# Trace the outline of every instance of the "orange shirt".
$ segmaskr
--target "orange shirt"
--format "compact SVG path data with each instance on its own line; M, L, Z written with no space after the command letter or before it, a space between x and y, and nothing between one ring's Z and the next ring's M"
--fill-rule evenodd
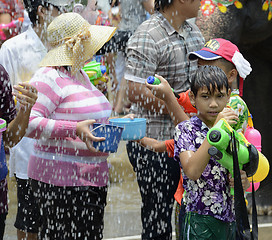
M183 92L179 94L179 99L177 99L178 103L182 106L185 113L189 113L189 114L193 113L197 113L197 110L192 105L189 98L189 92L190 90L185 91L187 92ZM175 200L181 205L181 201L183 196L184 191L183 184L183 178L181 174L178 186L176 192L174 196ZM165 143L169 157L174 157L174 139L169 139L171 140L166 140Z

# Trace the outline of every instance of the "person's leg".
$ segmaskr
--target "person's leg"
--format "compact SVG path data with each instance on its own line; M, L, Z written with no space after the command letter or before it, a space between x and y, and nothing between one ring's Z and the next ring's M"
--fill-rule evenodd
M0 240L2 240L4 235L5 228L5 224L7 213L0 213Z
M142 239L171 239L172 230L171 219L174 201L174 194L177 188L180 176L179 164L171 158L168 157L166 153L161 154L150 151L142 147L135 143L129 142L127 146L127 150L130 161L132 164L136 173L142 199L142 203L141 216L143 228Z
M8 211L7 195L8 191L7 180L5 179L4 179L0 181L0 240L2 240L4 235L5 227L6 215L7 217Z
M104 209L106 205L107 187L95 187L89 186L87 187L82 187L74 188L73 190L75 197L75 204L73 205L73 209L72 214L73 212L72 221L74 222L73 231L78 237L74 239L85 239L87 236L87 239L99 240L103 239L104 219Z
M17 239L20 240L26 239L29 240L34 240L38 239L38 235L40 224L41 226L39 208L36 200L30 187L29 183L27 179L21 179L15 176L16 177L17 187L17 212L16 219L14 225L16 229L17 227Z

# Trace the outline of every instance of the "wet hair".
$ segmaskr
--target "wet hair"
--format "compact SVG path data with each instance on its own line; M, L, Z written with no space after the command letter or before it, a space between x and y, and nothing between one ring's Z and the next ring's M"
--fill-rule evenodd
M48 9L50 5L50 4L43 0L23 0L25 9L28 13L30 20L33 24L35 26L38 22L38 17L37 13L39 5L40 6L42 6Z
M173 0L155 0L154 5L155 10L159 11L162 10L162 11L166 8L170 6L172 4Z
M212 66L207 65L203 66L200 66L197 70L195 74L193 76L191 80L191 90L195 96L197 96L198 90L206 86L209 92L210 93L214 93L215 90L218 90L220 93L224 86L228 92L229 87L228 80L228 79L226 75L222 69L216 66Z
M158 11L164 11L164 9L169 7L173 2L175 0L155 0L154 5L154 9ZM195 0L191 0L192 2Z

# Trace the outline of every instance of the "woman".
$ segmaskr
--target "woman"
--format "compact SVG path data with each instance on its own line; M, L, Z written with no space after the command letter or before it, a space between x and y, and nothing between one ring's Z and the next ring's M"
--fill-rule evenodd
M38 139L34 153L31 157L28 167L28 173L34 193L37 198L43 218L42 239L102 239L104 208L106 204L106 199L108 176L107 153L97 152L92 145L92 141L101 141L105 138L94 137L90 131L90 125L95 122L107 123L111 112L111 106L106 97L91 84L88 77L81 69L86 61L92 57L115 32L115 28L91 25L77 13L65 13L54 19L47 29L48 41L51 48L40 64L41 68L37 71L30 82L36 87L39 93L37 101L31 113L28 133L28 137Z

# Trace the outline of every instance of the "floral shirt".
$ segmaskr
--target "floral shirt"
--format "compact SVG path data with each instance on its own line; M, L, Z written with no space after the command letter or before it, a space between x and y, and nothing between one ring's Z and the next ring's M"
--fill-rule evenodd
M186 211L191 211L203 215L209 215L226 222L230 222L234 221L233 198L230 193L230 189L228 181L228 170L222 166L215 159L211 158L200 178L195 181L190 179L185 175L182 169L183 181L183 185L186 192L184 195L184 199L186 206ZM195 151L200 147L204 140L209 129L198 117L194 116L189 120L182 122L176 126L174 139L175 141L175 145L174 156L175 160L180 161L179 156L181 152L188 151Z
M237 131L237 132L241 132L244 134L246 130L248 122L249 111L247 105L239 95L239 91L238 89L234 89L231 93L230 99L228 104L227 105L231 107L239 117L239 121L234 125L232 125L233 129Z

